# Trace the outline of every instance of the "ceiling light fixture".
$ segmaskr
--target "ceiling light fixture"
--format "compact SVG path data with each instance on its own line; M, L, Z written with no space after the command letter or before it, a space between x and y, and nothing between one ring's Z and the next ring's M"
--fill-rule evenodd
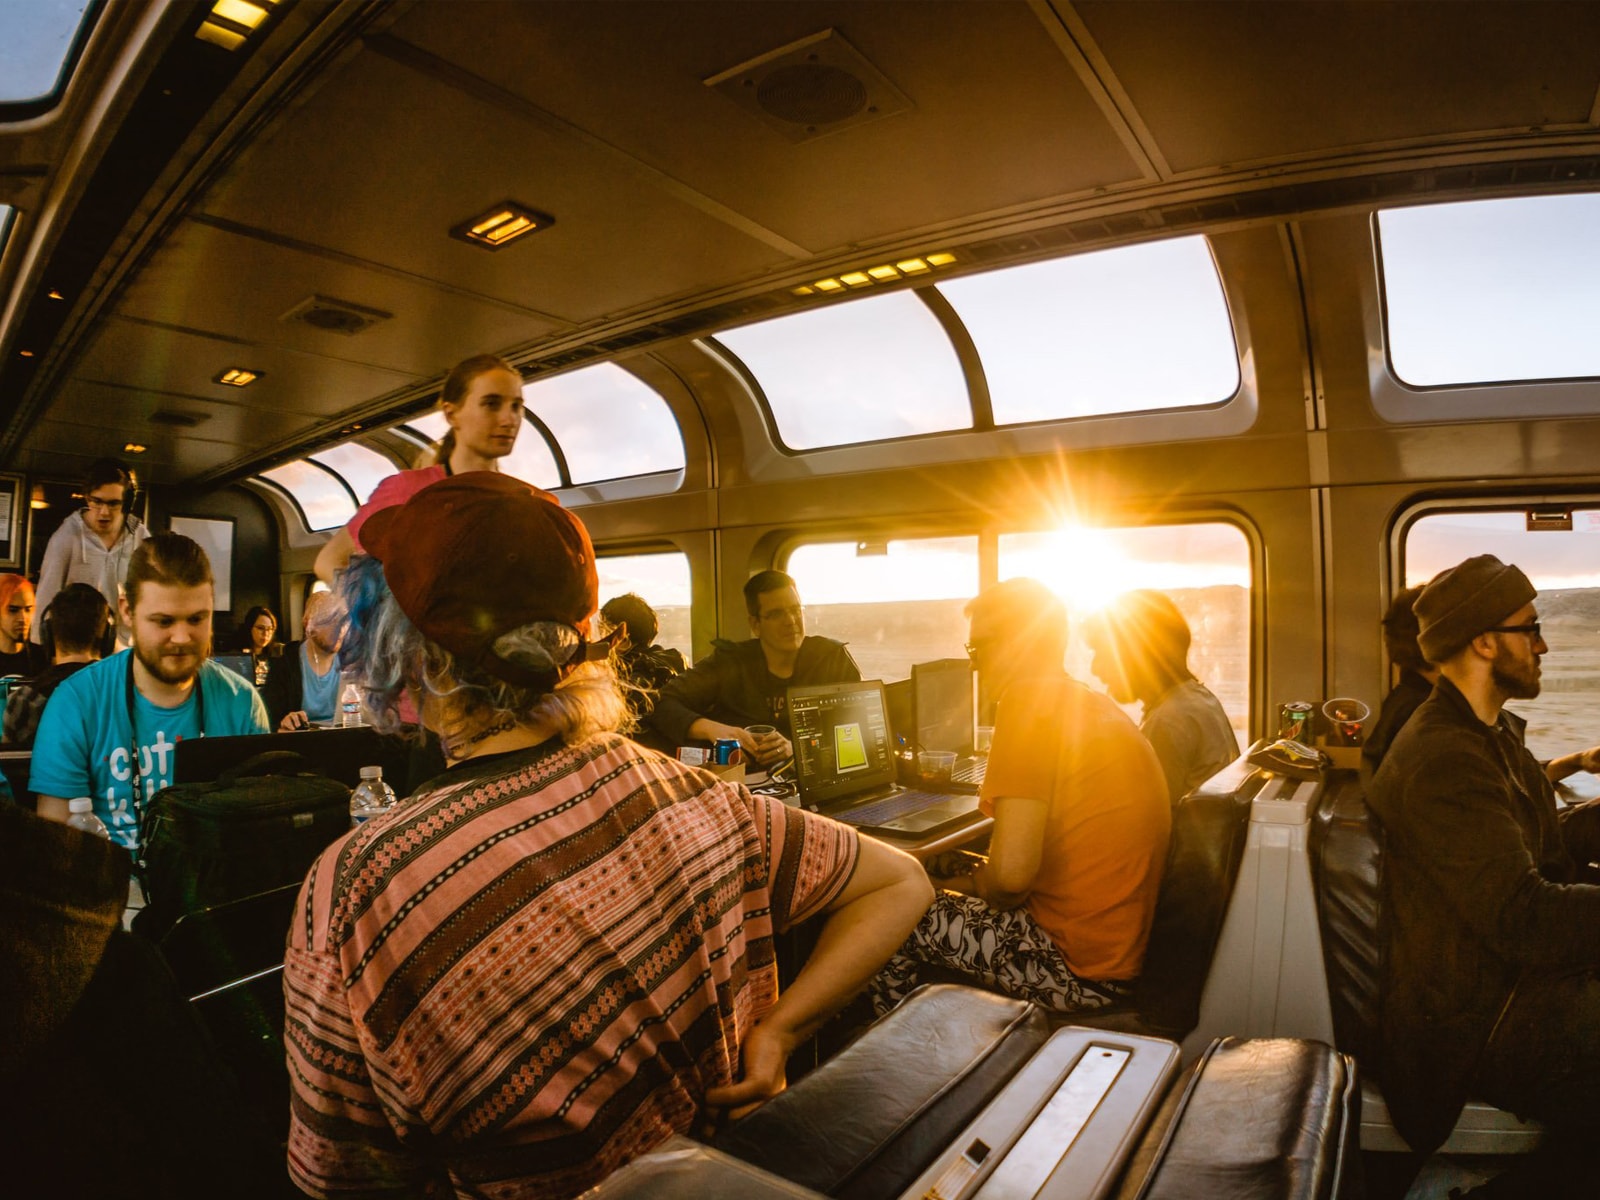
M36 483L31 487L29 504L31 509L39 510L50 506L43 485Z
M196 38L230 51L237 49L266 18L269 9L278 0L215 0L208 15L195 32Z
M935 269L953 264L958 260L954 253L941 251L844 273L791 288L791 295L808 296L820 293L826 294L848 289L859 289L878 283L887 283L925 274Z
M224 385L238 387L244 387L260 378L265 373L242 368L230 368L213 378L213 382Z
M554 218L511 201L506 201L478 216L468 219L450 230L450 236L492 250L497 250L527 235L547 228L554 223Z
M123 448L123 452L129 454L141 454L147 452L147 446L133 442L126 442Z
M59 291L52 288L47 294L47 298L54 300L63 300L64 298L63 294Z

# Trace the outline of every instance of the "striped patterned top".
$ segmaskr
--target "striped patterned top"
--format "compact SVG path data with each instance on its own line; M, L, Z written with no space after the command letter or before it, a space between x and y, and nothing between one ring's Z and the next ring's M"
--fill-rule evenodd
M845 887L858 857L857 835L848 828L759 796L609 734L569 748L555 743L469 762L389 815L369 822L320 856L302 890L285 958L286 1042L292 1089L289 1170L296 1184L314 1196L566 1197L579 1193L625 1162L693 1124L705 1090L735 1078L744 1036L778 996L773 934L823 909Z

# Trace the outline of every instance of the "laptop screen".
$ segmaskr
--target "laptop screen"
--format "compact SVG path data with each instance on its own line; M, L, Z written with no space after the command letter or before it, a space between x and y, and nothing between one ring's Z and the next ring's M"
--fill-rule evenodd
M788 697L797 779L806 804L822 807L835 800L894 782L896 772L882 682L870 681L789 689Z
M213 656L213 661L243 677L254 685L255 680L254 661L249 654L220 654Z
M970 662L963 659L943 659L912 666L912 676L917 750L955 751L959 756L973 753L974 728L973 670Z

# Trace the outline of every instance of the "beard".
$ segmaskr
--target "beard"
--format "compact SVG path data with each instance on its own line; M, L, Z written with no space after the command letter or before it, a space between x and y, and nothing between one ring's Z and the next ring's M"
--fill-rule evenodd
M163 683L171 685L181 685L189 682L197 676L201 664L210 657L211 643L209 638L203 641L193 641L180 653L164 652L160 646L150 646L136 638L132 649L138 660L153 677Z
M1538 660L1531 656L1525 660L1503 650L1496 655L1491 665L1491 676L1494 686L1510 699L1534 699L1541 693L1541 681Z

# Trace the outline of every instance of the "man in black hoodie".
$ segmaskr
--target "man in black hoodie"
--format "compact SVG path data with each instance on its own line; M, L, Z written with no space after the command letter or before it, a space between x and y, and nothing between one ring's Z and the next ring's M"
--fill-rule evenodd
M844 644L827 638L805 636L803 610L794 579L780 571L762 571L746 582L744 593L753 638L742 642L714 640L712 654L663 686L650 723L671 746L722 739L737 739L747 755L760 765L775 764L792 755L787 698L788 688L858 681L862 676ZM776 732L751 733L750 725L770 725Z

